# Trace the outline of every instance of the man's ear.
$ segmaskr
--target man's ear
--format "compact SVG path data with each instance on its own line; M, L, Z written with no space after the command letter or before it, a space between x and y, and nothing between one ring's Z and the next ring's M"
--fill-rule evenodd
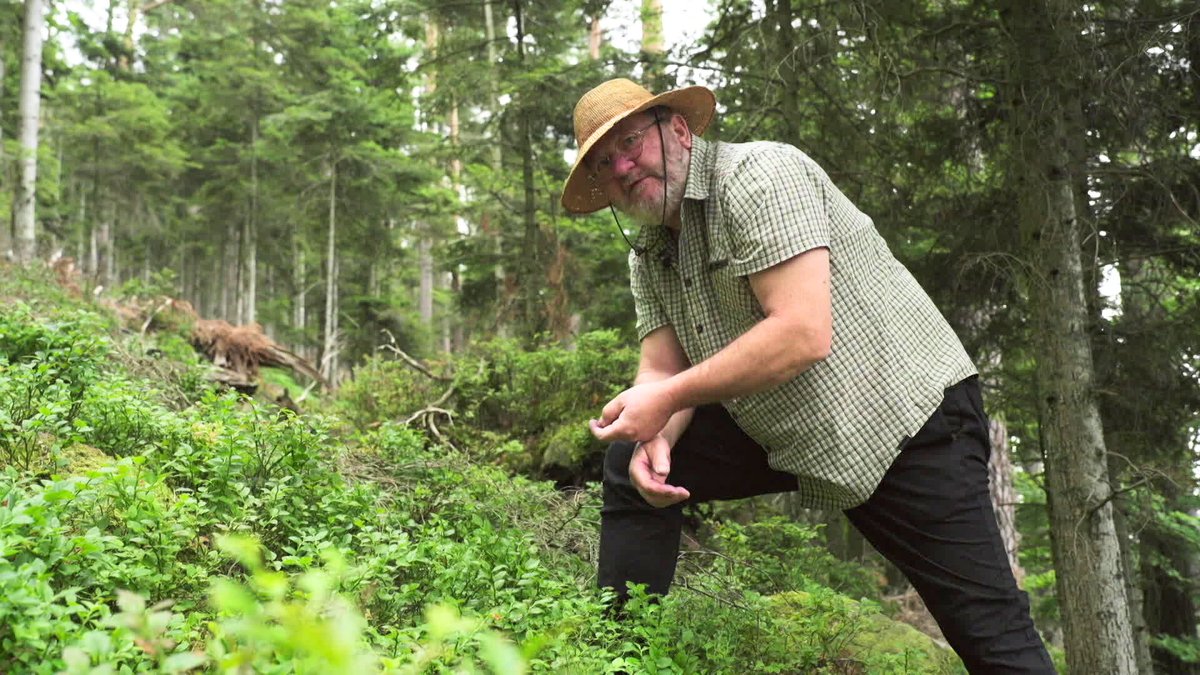
M692 150L692 134L685 118L680 114L677 113L672 116L671 123L671 131L676 137L681 146L688 150Z

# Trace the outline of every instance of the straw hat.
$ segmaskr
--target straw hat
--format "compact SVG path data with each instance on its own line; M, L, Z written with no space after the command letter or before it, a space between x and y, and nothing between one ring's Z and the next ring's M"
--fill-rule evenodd
M574 125L578 154L563 189L561 203L568 212L583 214L593 212L608 206L609 201L598 184L594 183L583 161L590 150L611 128L627 117L660 105L667 106L685 118L691 131L697 135L701 134L712 120L715 109L715 96L711 90L699 85L674 90L655 96L641 86L627 79L619 78L604 82L583 95L574 109Z

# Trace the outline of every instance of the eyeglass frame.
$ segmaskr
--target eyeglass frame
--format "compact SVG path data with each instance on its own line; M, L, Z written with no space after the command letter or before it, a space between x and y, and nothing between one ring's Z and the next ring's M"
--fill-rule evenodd
M637 160L641 155L645 140L646 133L652 128L661 124L664 120L658 117L655 110L655 119L640 129L623 135L618 143L634 137L633 144L629 149L607 154L590 163L593 168L591 178L597 182L605 182L612 178L612 168L616 157L623 157L631 161ZM609 163L605 169L595 168L605 162Z

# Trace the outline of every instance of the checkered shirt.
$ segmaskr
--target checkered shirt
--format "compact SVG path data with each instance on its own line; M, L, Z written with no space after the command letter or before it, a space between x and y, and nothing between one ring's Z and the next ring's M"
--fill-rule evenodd
M919 430L941 402L946 388L977 372L957 337L910 272L894 258L870 219L847 199L813 160L793 146L776 143L709 143L695 137L682 209L682 227L677 244L662 226L643 227L629 260L639 339L663 325L672 324L691 363L699 363L716 353L765 317L747 277L819 246L830 249L833 339L830 355L790 381L769 390L721 402L739 426L766 450L771 467L797 475L802 503L813 508L849 508L864 502L878 485L905 441Z

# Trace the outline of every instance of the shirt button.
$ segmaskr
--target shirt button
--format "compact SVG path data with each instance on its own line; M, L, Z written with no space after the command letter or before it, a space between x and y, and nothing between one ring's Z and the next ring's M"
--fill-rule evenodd
M684 286L689 289L692 285L692 279L690 278L685 278L684 281Z
M704 329L703 325L701 324L697 324L695 328L697 333L698 334L702 334Z

